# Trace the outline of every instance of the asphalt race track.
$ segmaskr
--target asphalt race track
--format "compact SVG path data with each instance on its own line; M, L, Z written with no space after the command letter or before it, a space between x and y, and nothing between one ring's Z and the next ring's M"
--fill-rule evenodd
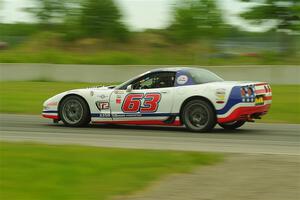
M180 127L163 127L112 125L91 125L85 128L74 128L66 127L62 124L52 124L51 120L41 118L40 116L28 115L22 115L0 114L0 141L7 141L30 142L39 142L51 144L75 144L108 147L123 147L128 148L151 149L177 150L198 151L262 154L300 155L300 125L292 124L274 124L248 123L240 129L235 131L226 131L219 127L210 133L191 133Z

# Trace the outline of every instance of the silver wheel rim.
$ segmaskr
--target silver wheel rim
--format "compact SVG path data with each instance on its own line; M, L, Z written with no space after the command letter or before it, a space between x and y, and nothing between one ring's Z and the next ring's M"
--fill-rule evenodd
M206 107L199 104L195 104L197 105L191 105L188 109L188 119L190 124L194 127L198 129L202 129L203 128L207 125L209 118L209 112Z
M70 124L75 124L79 122L82 119L83 115L83 108L81 104L78 100L72 99L70 99L63 105L62 112L63 117L66 122Z

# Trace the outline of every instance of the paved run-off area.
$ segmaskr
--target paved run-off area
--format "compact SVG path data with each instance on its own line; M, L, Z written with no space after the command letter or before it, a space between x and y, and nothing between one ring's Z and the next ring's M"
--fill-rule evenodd
M38 116L24 115L12 115L0 114L0 141L15 141L22 142L26 141L56 144L76 144L96 146L151 149L226 152L225 161L220 164L200 168L189 174L179 174L167 177L161 181L152 184L144 190L129 196L116 197L116 199L141 200L152 200L156 199L173 200L212 200L216 199L231 200L251 199L260 200L280 200L285 199L292 200L300 199L300 125L274 124L248 124L238 131L226 131L218 127L211 133L196 134L187 132L182 128L156 127L112 126L95 125L85 128L66 128L62 124L54 125L48 120L42 119Z
M168 200L300 200L300 156L265 155L233 154L235 155L228 155L223 163L211 166L201 167L189 174L174 175L165 178L161 181L154 184L145 190L129 196L115 198L119 200L155 200L159 199Z

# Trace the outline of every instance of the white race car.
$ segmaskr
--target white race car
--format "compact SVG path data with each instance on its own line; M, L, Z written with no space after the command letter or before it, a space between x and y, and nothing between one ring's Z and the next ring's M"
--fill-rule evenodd
M152 125L182 126L184 125L191 131L199 132L210 131L217 123L225 129L234 129L240 127L246 122L258 119L269 110L272 100L272 92L269 84L262 82L247 82L225 81L215 74L207 70L198 68L165 68L150 71L140 75L118 86L98 87L70 90L52 97L44 102L42 116L53 119L56 123L61 120L65 125L75 127L85 126L90 123L113 124Z

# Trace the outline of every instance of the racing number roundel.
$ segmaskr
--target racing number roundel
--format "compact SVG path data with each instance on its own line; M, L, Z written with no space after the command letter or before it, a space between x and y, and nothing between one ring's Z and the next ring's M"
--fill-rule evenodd
M159 102L161 98L161 94L159 93L148 93L144 95L145 94L136 93L138 94L130 94L125 97L122 107L122 111L126 113L131 112L139 112L137 111L144 112L153 112L157 111L159 104ZM142 101L143 99L143 103L142 105Z

